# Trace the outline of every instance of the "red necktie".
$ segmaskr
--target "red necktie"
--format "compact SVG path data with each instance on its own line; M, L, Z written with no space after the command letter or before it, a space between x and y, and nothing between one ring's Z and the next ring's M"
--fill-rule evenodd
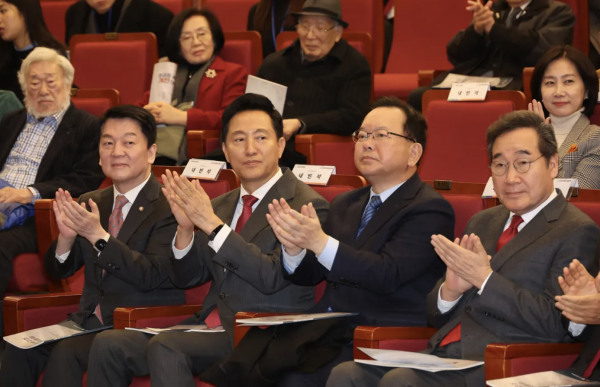
M111 236L116 238L123 224L123 214L122 209L124 205L128 203L128 199L123 195L117 195L114 208L110 216L108 225L109 229L108 231ZM95 314L102 324L103 323L102 316L100 308L100 304L98 304L95 310ZM105 274L105 270L103 268L102 276L106 275Z
M235 229L236 233L240 233L249 218L252 214L252 207L259 199L251 195L242 195L243 205L243 209L241 214L237 222Z
M523 219L518 215L514 215L508 228L504 230L499 239L497 244L496 253L509 242L518 232L518 226L523 223ZM461 325L460 323L450 331L444 338L440 344L440 346L444 346L454 342L460 341L461 335Z

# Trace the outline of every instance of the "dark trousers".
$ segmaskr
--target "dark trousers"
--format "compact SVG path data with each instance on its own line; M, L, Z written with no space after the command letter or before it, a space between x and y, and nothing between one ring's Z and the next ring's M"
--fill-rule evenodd
M179 332L163 333L154 336L140 332L123 330L112 330L100 333L94 343L90 354L90 366L88 372L88 387L128 387L135 376L150 375L153 387L165 387L169 386L186 387L195 387L194 375L198 375L212 365L225 359L233 350L231 341L226 333L191 333Z
M83 375L88 367L88 360L93 341L97 333L91 333L46 344L26 350L7 344L2 357L0 372L0 387L35 387L40 375L44 371L42 387L81 387ZM85 328L101 327L100 322L95 317Z
M352 345L345 346L338 357L313 373L306 374L295 372L287 375L279 382L278 387L321 387L325 385L333 368L345 362L351 361L353 358L353 349Z
M7 230L0 231L0 299L3 299L13 271L13 259L21 254L28 253L38 253L35 223L35 217L29 217L22 226L15 227Z

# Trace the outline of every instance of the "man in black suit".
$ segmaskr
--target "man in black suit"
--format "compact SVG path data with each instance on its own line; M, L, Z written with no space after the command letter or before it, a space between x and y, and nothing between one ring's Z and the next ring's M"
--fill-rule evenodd
M296 210L311 201L322 222L327 215L328 203L312 189L298 179L288 170L283 172L278 165L285 143L281 116L266 97L253 94L244 94L228 106L223 115L222 147L225 154L241 181L241 187L210 201L200 185L170 172L163 176L170 205L178 223L177 233L173 243L171 280L178 286L187 288L213 281L201 310L180 324L193 325L223 326L225 333L197 333L169 332L151 336L140 332L126 331L104 332L97 337L92 349L88 383L88 387L129 386L133 377L150 374L153 386L195 386L194 376L226 357L233 349L233 331L235 314L240 311L285 312L299 313L314 305L314 287L294 285L284 278L280 264L281 246L267 222L268 202L285 197Z
M26 94L26 108L5 115L0 123L0 179L9 186L0 190L0 203L34 203L36 199L53 197L58 188L68 189L75 197L95 189L102 183L104 177L98 164L98 152L97 147L99 135L98 119L85 111L77 109L71 104L69 98L74 69L68 60L53 50L38 46L23 62L21 69L20 83ZM0 231L0 298L3 298L12 273L12 260L20 254L37 252L37 242L34 217L27 218L23 225Z
M174 16L170 10L151 0L80 0L69 7L65 15L66 31L65 41L67 45L74 34L102 34L112 32L123 33L150 32L156 35L160 57L166 55L165 48L166 33L170 23Z
M375 101L360 129L352 135L356 143L354 157L356 167L372 185L339 195L332 203L329 216L322 230L310 205L300 213L290 209L285 200L275 201L270 205L269 221L288 255L282 260L287 278L298 285L315 285L326 279L327 285L323 298L312 311L319 313L328 311L360 313L351 319L352 325L409 326L427 326L425 302L427 295L444 272L444 267L430 243L430 234L435 233L452 237L454 233L454 213L451 205L428 185L422 182L417 173L417 167L426 143L426 123L422 115L395 97L385 97ZM333 366L352 359L352 345L348 344L338 357L312 374L293 373L284 378L279 386L303 386L324 385Z
M73 201L68 191L59 188L53 206L60 235L46 253L45 264L47 271L56 278L68 278L84 266L85 282L78 311L70 315L69 319L89 330L113 325L113 310L119 307L165 305L186 303L183 291L175 288L169 279L169 258L171 241L176 231L176 223L159 183L150 170L156 154L156 126L153 116L142 108L128 105L108 109L101 121L100 160L103 172L113 180L114 186L80 196L78 205ZM95 332L25 350L9 345L4 353L0 375L0 386L34 387L41 372L45 369L43 386L81 386L83 374L87 368L89 352Z
M473 216L466 228L464 237L453 242L440 235L433 235L431 239L437 253L447 265L446 273L427 298L427 320L439 331L431 338L426 352L440 357L483 361L487 345L491 343L554 342L571 342L567 327L563 324L560 311L554 306L554 297L561 294L558 278L573 257L578 257L586 268L597 271L600 231L595 222L555 191L553 181L558 172L557 145L552 127L537 115L526 111L516 111L504 115L487 129L487 143L494 189L503 204L483 211ZM465 370L436 373L404 368L395 369L347 363L332 372L328 386L427 386L444 387L481 386L485 384L484 367L480 366Z

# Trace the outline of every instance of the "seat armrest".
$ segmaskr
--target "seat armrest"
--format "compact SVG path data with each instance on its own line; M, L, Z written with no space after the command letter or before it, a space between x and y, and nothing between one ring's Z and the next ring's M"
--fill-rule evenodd
M302 134L295 137L295 150L300 153L304 154L307 158L307 162L310 166L315 164L315 151L314 146L318 143L352 142L353 140L351 136L344 136L328 134Z
M368 348L380 348L380 341L389 340L428 340L438 331L434 328L426 327L385 327L359 326L354 330L354 339L353 343L354 349L354 359L371 359L367 355L358 349L359 347Z
M177 324L183 317L190 316L202 309L202 305L191 305L187 304L185 305L146 307L130 307L116 308L113 315L114 329L125 329L126 327L137 328L144 328L150 326L157 328L161 328L171 326Z
M440 75L447 71L448 70L419 70L418 75L418 86L420 87L429 86L433 81L436 78Z
M221 130L188 130L187 133L187 146L188 158L198 158L203 156L207 153L206 150L206 140L210 138L220 138Z
M561 369L556 367L568 368L580 352L583 347L583 343L514 343L510 344L498 343L493 343L488 345L485 351L485 380L492 380L513 376L514 374L512 367L514 360L527 358L548 357L548 370ZM535 370L532 372L541 372L541 370Z
M4 298L3 309L3 316L5 335L10 335L43 326L38 324L37 322L27 321L27 317L33 318L34 313L36 320L43 315L43 324L48 325L60 322L66 318L66 314L77 310L81 294L77 293L54 293L52 294L29 295L17 296L8 296Z

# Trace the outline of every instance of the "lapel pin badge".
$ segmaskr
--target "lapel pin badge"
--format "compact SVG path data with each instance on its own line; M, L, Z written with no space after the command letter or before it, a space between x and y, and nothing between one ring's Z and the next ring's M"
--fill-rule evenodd
M144 207L140 206L139 209L139 211L143 211L144 209Z
M213 69L208 69L205 73L206 77L211 78L211 79L216 77L217 75L216 71Z

